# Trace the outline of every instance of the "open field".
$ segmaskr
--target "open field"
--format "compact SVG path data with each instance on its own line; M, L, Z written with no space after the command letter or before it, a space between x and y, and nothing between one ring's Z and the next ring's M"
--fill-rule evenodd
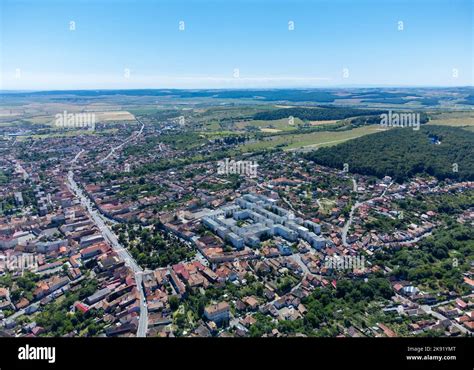
M258 128L263 132L270 132L291 131L295 129L298 124L302 124L304 122L298 118L294 118L294 123L290 126L289 121L286 117L278 120L256 120L236 122L234 125L236 129L245 129L249 127L254 127Z
M244 152L247 152L278 147L282 148L285 150L293 150L301 148L310 149L315 149L319 147L335 145L341 142L362 136L382 131L379 125L372 125L357 128L345 131L325 131L302 134L293 134L274 136L268 137L261 141L249 143L245 145L240 149Z
M308 122L313 126L317 126L324 125L334 124L340 121L338 120L321 120L317 121L312 121Z
M96 119L97 122L106 121L122 121L135 120L135 119L134 115L127 111L113 111L109 112L94 112Z
M221 130L221 127L218 121L214 120L212 121L211 121L204 123L203 128L208 131L216 131Z
M97 103L91 103L81 104L65 102L30 102L26 101L17 105L4 105L0 104L0 122L11 122L21 119L27 122L35 124L43 124L50 125L54 124L55 118L57 114L65 114L90 113L95 113L97 122L104 121L124 121L135 120L134 115L123 109L121 105L115 104Z
M96 123L102 122L113 121L134 121L135 119L134 115L126 111L94 111L80 110L76 110L70 111L66 110L67 114L93 113L95 116ZM63 114L62 112L54 114L46 115L37 115L29 117L22 118L27 122L34 124L41 124L53 126L55 122L56 118L56 114ZM17 116L11 116L13 117L20 118Z
M283 130L272 128L262 128L260 129L262 132L269 133L275 133L280 132Z
M83 135L91 135L108 134L112 135L117 133L118 129L109 129L98 131L92 131L85 129L80 130L71 130L61 131L59 130L52 133L47 134L43 134L25 135L17 136L17 141L24 141L28 139L43 139L52 138L67 137L71 137Z
M440 125L444 126L465 127L465 128L474 126L474 111L463 111L459 112L447 112L432 114L429 124Z

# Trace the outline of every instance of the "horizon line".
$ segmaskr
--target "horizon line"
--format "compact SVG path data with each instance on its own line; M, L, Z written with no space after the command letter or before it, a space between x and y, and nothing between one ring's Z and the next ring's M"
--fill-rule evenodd
M29 93L52 92L63 92L86 91L133 91L146 90L151 91L162 90L185 91L220 91L233 90L237 91L248 90L248 91L257 90L317 90L346 89L351 88L357 89L368 88L410 88L431 88L435 89L442 88L449 88L453 89L458 88L474 88L474 85L370 85L358 84L356 85L346 85L324 86L312 86L304 87L300 86L296 87L292 86L284 87L224 87L220 88L216 87L203 88L183 87L151 87L117 88L80 88L58 89L0 89L0 94L9 93Z

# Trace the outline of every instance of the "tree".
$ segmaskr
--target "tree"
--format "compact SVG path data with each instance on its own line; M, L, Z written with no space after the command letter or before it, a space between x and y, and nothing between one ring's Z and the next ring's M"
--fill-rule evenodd
M179 300L176 296L172 295L174 296L170 296L168 301L170 306L171 310L174 311L179 308Z

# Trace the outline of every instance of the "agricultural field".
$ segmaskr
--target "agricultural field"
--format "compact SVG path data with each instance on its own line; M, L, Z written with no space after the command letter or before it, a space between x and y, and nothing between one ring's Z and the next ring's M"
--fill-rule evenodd
M68 137L72 137L84 135L113 135L117 133L119 129L113 128L109 129L98 131L93 131L85 129L71 130L57 130L53 132L45 134L21 135L16 137L18 141L24 141L28 139L42 139L53 138Z

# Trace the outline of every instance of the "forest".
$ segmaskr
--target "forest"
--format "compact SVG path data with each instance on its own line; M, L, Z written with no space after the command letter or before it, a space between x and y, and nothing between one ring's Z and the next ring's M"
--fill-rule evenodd
M378 110L355 109L353 108L321 106L317 108L286 108L267 111L256 113L253 118L256 120L276 120L284 118L293 117L299 118L302 120L312 120L316 121L321 120L338 120L351 117L362 116L379 115L387 112Z
M443 180L448 178L461 181L472 181L474 177L474 133L460 128L429 125L431 126L422 126L418 131L411 128L397 128L354 139L332 147L323 148L306 154L306 158L319 164L335 168L343 168L344 163L348 164L349 172L378 177L390 176L397 182L401 183L416 175L431 175Z

